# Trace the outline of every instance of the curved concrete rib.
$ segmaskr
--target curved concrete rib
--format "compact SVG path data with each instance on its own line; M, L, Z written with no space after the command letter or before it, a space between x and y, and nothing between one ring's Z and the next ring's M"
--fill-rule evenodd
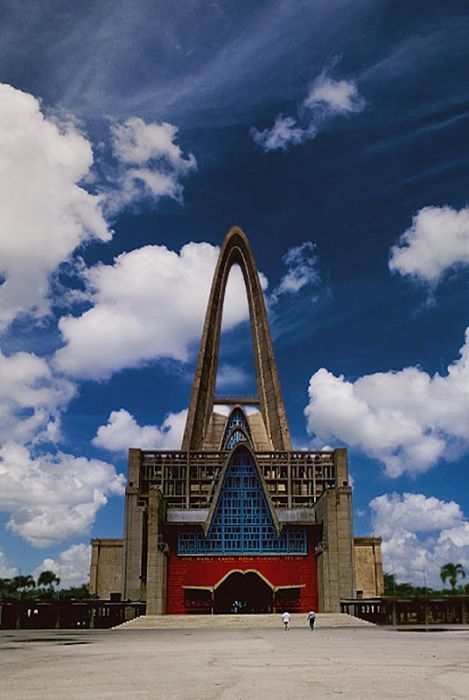
M255 262L246 236L241 229L235 227L230 230L223 242L213 280L206 314L189 410L183 439L182 450L204 450L204 439L213 409L218 362L223 305L228 277L232 266L237 263L241 268L246 287L249 309L255 364L258 400L266 429L275 450L291 450L291 443L275 360L263 295Z

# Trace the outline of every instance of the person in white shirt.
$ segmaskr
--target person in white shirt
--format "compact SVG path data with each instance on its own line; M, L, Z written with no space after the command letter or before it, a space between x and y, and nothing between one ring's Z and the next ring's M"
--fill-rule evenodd
M288 612L284 612L282 615L282 620L284 624L284 628L286 632L289 628L291 617L289 613Z
M314 630L314 626L316 615L316 614L312 609L307 615L307 620L309 624L311 630Z

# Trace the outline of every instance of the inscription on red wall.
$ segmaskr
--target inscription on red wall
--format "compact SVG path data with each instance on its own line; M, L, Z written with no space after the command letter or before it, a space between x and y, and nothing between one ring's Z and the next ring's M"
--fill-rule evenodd
M276 556L227 556L193 557L177 555L177 535L170 527L164 536L170 547L168 563L167 596L167 614L183 614L193 612L185 604L184 586L212 587L233 570L255 570L264 577L274 586L301 586L299 603L295 610L299 612L306 612L312 609L317 609L318 601L317 569L313 543L308 539L308 554L297 556L292 555Z

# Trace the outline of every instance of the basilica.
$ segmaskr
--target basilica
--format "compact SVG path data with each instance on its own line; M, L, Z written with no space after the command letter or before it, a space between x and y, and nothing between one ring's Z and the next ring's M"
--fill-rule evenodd
M247 237L239 228L232 228L224 240L213 279L181 448L177 451L143 450L134 445L129 451L123 539L92 539L91 590L100 597L146 602L146 614L246 613L289 611L340 611L340 600L375 597L384 593L380 540L374 537L353 538L352 491L349 480L347 450L343 447L321 451L293 450L274 354L262 289ZM233 265L240 266L247 291L256 377L256 395L223 396L215 393L223 306L228 276Z

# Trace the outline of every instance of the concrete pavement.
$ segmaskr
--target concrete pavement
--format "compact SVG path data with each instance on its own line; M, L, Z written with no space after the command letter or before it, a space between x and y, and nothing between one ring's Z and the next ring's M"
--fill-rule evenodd
M0 631L0 697L4 700L87 699L218 700L305 700L339 697L364 700L392 698L434 700L469 698L469 631L465 629L427 633L373 627L319 628L312 633L304 624L285 632L280 625L276 628L146 629L103 631Z

